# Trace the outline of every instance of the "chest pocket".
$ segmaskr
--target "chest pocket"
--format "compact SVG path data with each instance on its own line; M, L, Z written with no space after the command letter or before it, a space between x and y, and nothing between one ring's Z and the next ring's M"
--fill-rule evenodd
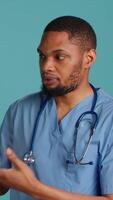
M98 149L99 147L98 142L94 141L92 141L88 146L88 148L83 159L82 158L81 160L83 153L80 149L81 149L81 146L79 146L79 153L78 155L76 152L73 152L77 150L77 149L75 150L74 147L72 151L67 153L67 171L69 167L69 171L72 167L72 169L77 167L74 166L82 166L83 169L85 165L86 166L90 165L93 166L93 165L97 165L98 159L99 161L99 156ZM84 147L87 147L87 141L84 141ZM76 157L78 161L79 161L81 158L80 164L79 162L78 164L76 161Z
M90 142L92 143L90 144L87 152L84 158L81 162L82 163L87 163L87 164L82 165L80 164L76 164L74 156L74 152L69 152L67 155L67 165L65 173L66 180L67 186L71 192L76 192L85 191L89 188L93 187L91 186L97 184L97 180L99 180L98 173L99 175L98 171L99 167L98 169L98 143L94 142ZM92 165L88 164L88 163L93 162L92 163ZM80 191L79 190L80 188Z

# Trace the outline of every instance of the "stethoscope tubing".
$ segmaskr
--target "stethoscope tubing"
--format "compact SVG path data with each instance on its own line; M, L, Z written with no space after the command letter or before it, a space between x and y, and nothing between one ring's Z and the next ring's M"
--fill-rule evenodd
M92 166L92 160L91 162L83 163L82 161L87 153L89 146L92 140L93 135L95 130L95 128L98 122L98 116L96 112L94 110L96 105L97 99L97 92L98 88L97 90L91 83L90 85L92 89L94 94L93 101L92 103L91 110L85 112L80 115L75 125L76 132L74 142L74 162L72 162L68 160L65 161L68 163L74 164L73 163L82 165L91 164ZM79 125L82 119L85 115L87 115L90 114L94 116L95 120L92 127L91 126L90 134L87 144L82 154L80 159L77 159L76 153L76 149L77 137ZM45 97L42 102L40 108L39 112L37 112L36 120L35 121L34 125L33 132L30 145L28 153L27 152L24 156L24 159L23 159L26 163L27 164L29 165L35 162L35 158L33 156L33 147L38 125L38 122L45 107L47 102L50 99L46 97ZM39 95L43 95L42 93Z

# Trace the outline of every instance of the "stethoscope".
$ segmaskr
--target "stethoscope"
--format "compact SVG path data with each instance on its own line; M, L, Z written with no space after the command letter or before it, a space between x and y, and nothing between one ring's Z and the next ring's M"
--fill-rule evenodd
M75 132L74 147L74 161L66 160L67 165L68 163L72 164L87 165L87 164L92 165L93 165L93 163L92 161L88 162L82 162L87 153L89 146L91 143L93 135L95 131L96 126L98 121L98 116L96 112L94 110L96 105L97 99L97 90L91 83L90 85L93 91L94 95L92 103L91 110L85 112L80 115L75 125ZM89 138L83 151L80 158L78 159L76 155L76 148L77 140L78 130L81 122L84 117L88 115L91 115L93 118L93 122L90 131ZM33 131L33 134L31 139L30 150L26 153L25 154L23 160L27 165L31 165L31 164L35 163L35 159L33 155L33 151L32 151L35 138L37 127L37 123L46 104L48 100L48 98L44 98L46 99L43 101L39 111L37 115Z

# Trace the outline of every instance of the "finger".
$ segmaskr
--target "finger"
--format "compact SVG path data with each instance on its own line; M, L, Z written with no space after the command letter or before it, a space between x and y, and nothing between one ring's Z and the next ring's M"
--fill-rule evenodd
M26 172L30 175L31 173L31 176L34 176L34 174L28 166L21 160L20 160L11 148L7 148L6 153L6 155L16 170L23 172L25 175L26 173Z
M6 153L7 158L9 159L15 168L19 169L23 169L25 166L25 165L17 156L11 148L7 148Z
M7 176L8 173L10 173L11 169L7 169L3 168L5 169L0 169L0 183L4 181Z
M2 181L1 178L4 178L5 173L6 175L6 170L2 169L0 169L0 183Z

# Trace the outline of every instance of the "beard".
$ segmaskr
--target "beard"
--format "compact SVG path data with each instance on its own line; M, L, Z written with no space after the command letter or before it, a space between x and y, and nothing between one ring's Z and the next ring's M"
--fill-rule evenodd
M64 95L73 91L77 88L78 85L71 85L70 87L66 86L68 87L64 86L66 87L58 87L51 89L45 88L47 87L43 84L41 88L41 91L46 95L49 97L63 96Z
M46 95L49 97L53 97L66 95L67 94L77 89L80 83L80 71L75 71L77 72L72 73L69 77L68 81L66 81L71 83L64 86L58 86L54 88L50 89L49 89L43 84L42 83L41 91Z
M79 67L71 73L67 80L67 83L70 83L65 85L66 86L58 86L54 88L50 88L50 89L48 88L43 84L42 85L41 87L41 91L46 95L49 97L63 96L77 89L80 83L80 78L81 80L80 76L81 72L81 63L78 65ZM43 83L43 75L42 77L42 82Z

